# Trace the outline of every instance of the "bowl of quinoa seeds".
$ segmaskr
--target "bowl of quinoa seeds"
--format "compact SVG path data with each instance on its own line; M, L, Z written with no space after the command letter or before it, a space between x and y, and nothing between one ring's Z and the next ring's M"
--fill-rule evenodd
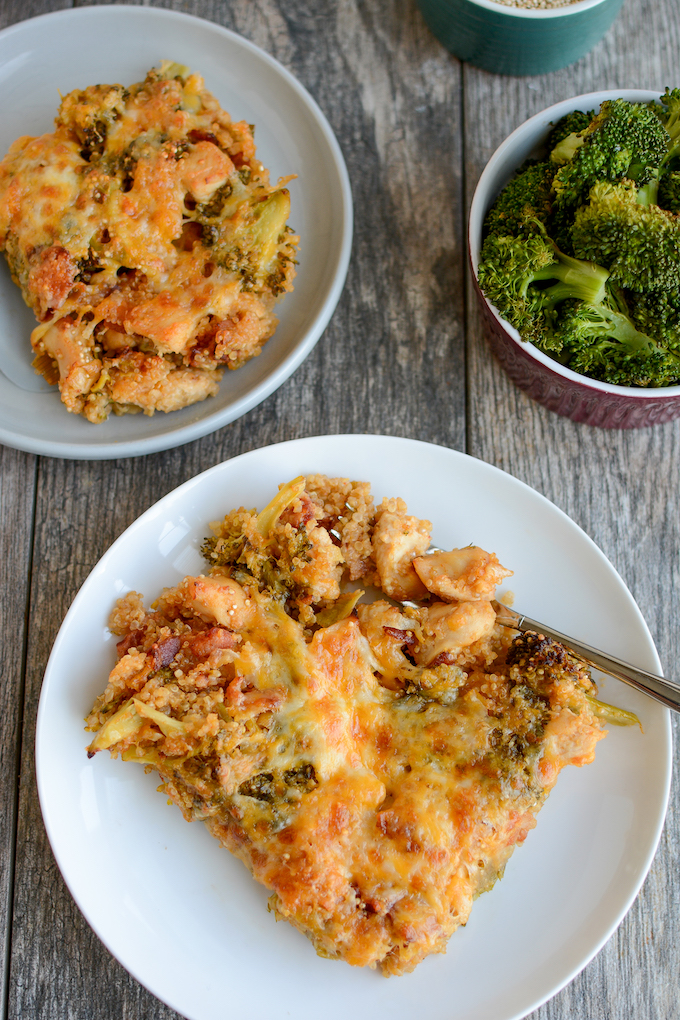
M421 11L430 28L444 46L460 59L494 73L518 76L544 74L572 64L592 49L610 27L622 6L623 0L418 0Z
M570 5L579 1L577 0L496 0L496 2L504 6L520 8L527 10L550 10Z

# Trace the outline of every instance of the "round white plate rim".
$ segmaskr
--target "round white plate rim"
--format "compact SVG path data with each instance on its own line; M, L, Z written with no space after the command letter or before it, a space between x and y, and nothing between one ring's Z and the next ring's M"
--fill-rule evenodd
M326 117L307 89L274 57L236 32L203 18L164 8L128 5L104 5L62 9L26 19L0 30L0 39L31 31L33 26L54 21L58 24L83 18L98 19L112 15L117 18L158 18L182 24L193 24L210 33L221 36L268 65L289 85L312 118L326 146L339 189L337 197L342 210L341 243L335 254L335 266L330 287L316 317L304 337L270 374L242 397L233 401L229 406L175 429L169 429L149 438L93 443L66 442L23 435L0 425L0 443L30 453L67 459L96 460L140 456L176 447L207 435L238 419L269 396L288 379L307 357L325 330L343 291L351 254L353 231L353 205L350 181L342 151Z
M166 506L180 504L186 496L236 467L252 463L256 468L258 459L274 451L283 455L292 451L302 463L318 450L335 451L371 444L375 453L391 453L397 463L401 464L407 451L416 456L434 450L443 463L447 458L452 466L474 463L474 469L528 495L573 529L608 570L628 598L628 606L640 630L640 636L646 644L646 668L662 670L649 630L640 611L619 575L596 544L566 514L535 490L500 469L454 450L432 444L390 436L340 435L307 438L262 447L216 465L182 484L143 513L113 544L102 557L82 586L66 616L55 641L45 675L39 706L36 733L36 767L41 808L52 847L69 889L91 926L116 958L147 988L174 1009L185 1010L187 1016L201 1020L205 1014L187 1011L187 1006L164 997L162 990L145 979L144 973L138 973L119 945L111 944L80 899L74 875L69 875L66 859L68 849L56 844L50 801L47 794L48 776L41 752L49 722L46 706L59 658L61 645L73 620L77 619L81 603L88 598L90 587L96 574L104 572L129 537L161 514ZM646 853L638 865L636 877L607 928L554 987L513 1013L479 1013L485 1020L519 1020L554 995L574 978L602 947L620 923L637 895L653 859L663 826L670 788L672 762L670 713L657 704L653 706L661 713L664 768L656 793L659 809L655 828L647 834Z

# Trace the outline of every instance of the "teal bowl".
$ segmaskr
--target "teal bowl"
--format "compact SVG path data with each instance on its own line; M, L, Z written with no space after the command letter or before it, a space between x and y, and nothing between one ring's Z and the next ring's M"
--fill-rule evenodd
M564 67L583 57L602 37L612 24L624 0L582 0L552 9L531 9L504 5L493 0L418 0L421 11L432 32L456 57L493 73L518 76L544 74Z

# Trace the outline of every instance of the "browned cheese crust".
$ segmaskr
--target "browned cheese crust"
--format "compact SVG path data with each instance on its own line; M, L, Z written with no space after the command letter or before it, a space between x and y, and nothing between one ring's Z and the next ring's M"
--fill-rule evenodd
M291 206L285 178L274 186L256 155L252 125L233 121L205 87L201 77L176 64L164 64L135 86L97 85L68 94L61 103L54 133L17 139L0 164L0 248L5 252L13 277L40 322L31 337L37 371L59 387L65 407L97 424L111 413L173 411L216 394L224 366L234 370L259 353L278 325L272 308L279 297L292 289L297 238L286 224Z
M95 735L88 753L105 749L158 772L164 793L191 819L201 819L271 892L271 907L308 936L319 954L396 975L412 970L427 954L444 951L452 932L467 921L474 898L494 885L515 846L523 842L562 767L592 762L596 743L605 735L591 677L562 647L537 635L515 636L497 623L491 604L496 584L509 574L494 555L470 546L415 569L430 522L409 516L402 500L384 500L376 509L367 484L317 476L288 483L262 512L242 508L227 514L203 549L212 570L164 591L149 611L135 592L119 601L110 622L118 638L118 661L87 722ZM419 602L359 601L362 591L345 590L348 577L425 593Z

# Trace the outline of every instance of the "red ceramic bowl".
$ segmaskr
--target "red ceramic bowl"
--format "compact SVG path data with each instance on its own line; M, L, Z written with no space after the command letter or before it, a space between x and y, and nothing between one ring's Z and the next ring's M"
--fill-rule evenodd
M523 342L518 333L483 296L477 280L477 270L485 215L497 196L524 160L539 153L552 124L571 111L597 109L604 100L620 97L635 102L646 102L657 99L664 90L618 90L591 93L558 103L531 118L513 132L493 154L481 176L474 194L469 217L469 254L474 284L484 321L487 338L493 351L511 379L537 401L551 410L579 422L606 428L637 428L667 422L680 416L680 386L645 389L612 385L583 376L561 365L530 343Z

